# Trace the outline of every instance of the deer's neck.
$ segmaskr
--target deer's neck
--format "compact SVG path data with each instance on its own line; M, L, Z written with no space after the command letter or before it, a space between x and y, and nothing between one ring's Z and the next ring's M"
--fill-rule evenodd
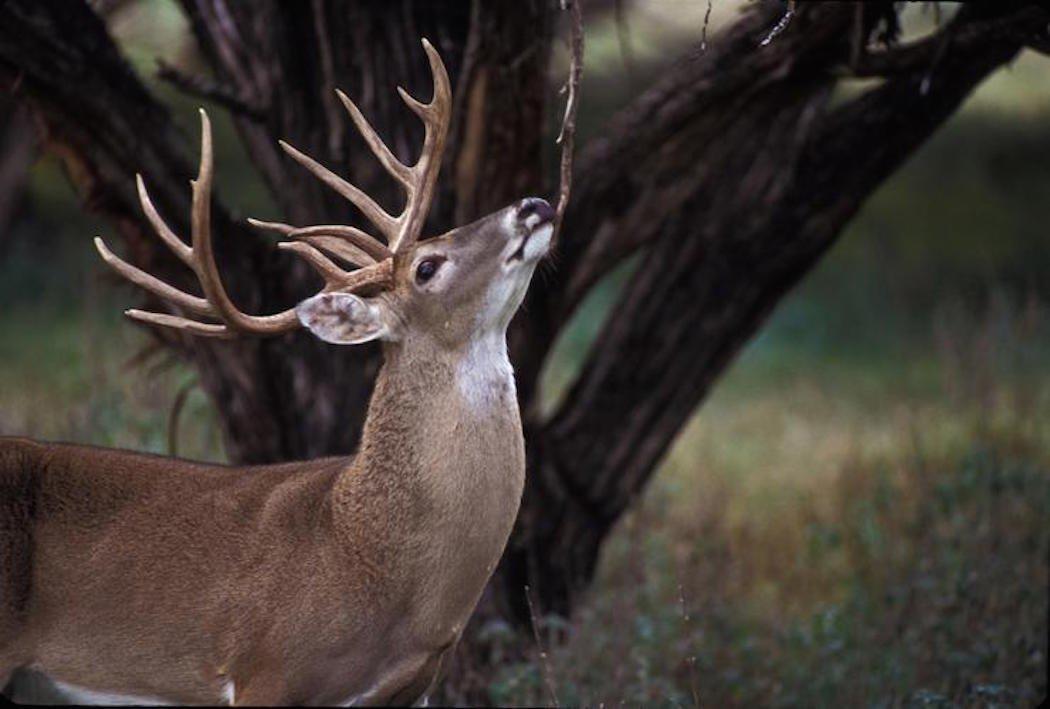
M457 352L404 344L389 347L372 398L359 452L354 464L337 483L336 502L346 525L359 525L364 517L384 526L384 538L398 541L397 554L414 556L421 564L460 574L460 580L478 578L483 586L502 551L517 513L524 481L524 446L512 371L507 357L504 333L481 336Z

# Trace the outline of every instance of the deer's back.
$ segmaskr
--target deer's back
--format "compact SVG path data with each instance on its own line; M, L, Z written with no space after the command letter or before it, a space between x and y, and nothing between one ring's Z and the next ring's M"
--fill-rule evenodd
M140 656L184 657L186 685L192 688L206 673L200 662L225 659L242 636L263 632L261 622L275 596L295 593L294 580L312 576L331 563L330 550L317 541L330 538L330 489L335 476L348 465L349 459L327 459L303 463L243 468L180 461L176 470L171 459L117 450L0 437L0 654L18 652L4 647L13 637L26 655L56 677L73 668L83 678L86 662L82 647L111 660L133 651ZM144 644L164 645L163 653L142 652ZM140 667L144 681L163 668ZM166 626L171 618L183 618L181 627ZM101 687L114 677L94 677ZM196 627L186 628L185 618L195 618Z

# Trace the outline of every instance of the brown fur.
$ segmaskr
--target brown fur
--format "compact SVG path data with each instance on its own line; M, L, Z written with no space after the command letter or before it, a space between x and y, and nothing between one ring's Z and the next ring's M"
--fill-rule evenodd
M520 224L506 234L514 206L468 228L420 244L398 264L397 289L371 299L391 333L357 456L257 467L218 466L114 450L0 437L0 683L17 668L34 668L60 681L98 691L183 702L222 703L232 681L237 704L309 704L414 702L430 688L447 652L455 644L501 554L516 516L524 480L524 446L513 380L478 373L470 382L478 402L465 395L461 380L470 347L484 337L501 339L533 269L530 263L499 296L516 302L492 304L493 283L512 271L499 271L509 243L521 236ZM448 259L453 279L428 290L411 281L420 257L441 252Z

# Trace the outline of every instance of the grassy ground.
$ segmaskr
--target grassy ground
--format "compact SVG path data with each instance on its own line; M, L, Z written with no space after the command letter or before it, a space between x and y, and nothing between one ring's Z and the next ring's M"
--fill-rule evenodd
M571 623L552 618L527 662L508 665L491 682L493 697L503 703L756 706L1035 706L1046 694L1050 479L1050 238L1044 213L1050 192L1044 169L1050 146L1043 128L1048 111L1045 60L1028 59L986 85L964 112L877 194L829 257L784 304L732 368L681 437L648 491L609 540L594 588ZM555 405L611 301L620 273L585 305L574 330L562 340L547 376L548 411Z
M1040 338L1022 315L1007 326L1018 338L1000 343L998 360L967 358L1002 325L992 311L985 320L952 334L935 354L917 353L891 363L797 357L770 349L750 353L688 428L647 495L622 524L608 546L595 589L572 624L555 623L542 643L549 657L505 668L492 687L498 700L518 704L549 703L554 695L562 704L702 704L707 706L1032 705L1046 693L1047 563L1050 540L1050 391L1033 371L1013 369L1011 361Z

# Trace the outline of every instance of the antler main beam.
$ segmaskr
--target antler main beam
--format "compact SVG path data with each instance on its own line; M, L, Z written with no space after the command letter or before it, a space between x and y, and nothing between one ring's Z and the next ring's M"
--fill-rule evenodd
M122 276L177 308L198 317L218 320L218 323L204 322L180 316L132 309L125 312L132 319L208 337L230 337L240 334L273 335L301 328L294 307L270 316L248 315L235 306L225 290L215 261L211 237L210 207L213 178L213 146L211 124L206 112L201 108L201 156L198 176L192 183L191 245L187 245L161 218L151 201L141 176L137 176L138 193L144 213L156 232L177 257L193 269L205 295L203 298L183 291L128 263L114 254L98 236L94 244L104 261ZM389 265L378 261L371 253L341 241L333 245L321 235L305 234L304 239L315 239L317 245L363 267L350 273L337 266L307 241L278 244L301 257L320 274L325 283L322 292L337 290L349 291L389 282L393 272Z
M397 217L388 214L369 195L282 140L281 147L296 161L359 208L385 238L386 244L361 230L347 225L318 225L300 228L285 224L248 219L252 225L280 233L290 240L277 245L301 257L319 273L325 284L321 292L351 292L373 287L387 287L393 280L393 256L410 248L418 239L433 197L451 115L451 90L447 70L431 43L422 39L434 80L434 95L429 104L422 104L398 86L398 92L406 104L424 122L425 136L420 157L414 166L405 166L392 153L353 102L344 93L336 91L354 123L381 164L405 189L405 206ZM182 291L115 256L99 237L94 242L103 260L131 282L193 316L219 322L206 322L175 315L128 309L127 316L146 323L178 329L200 336L231 337L237 334L272 335L300 328L294 307L272 315L250 315L240 310L229 298L216 265L211 236L211 196L213 177L213 152L211 123L205 111L201 109L201 151L199 172L192 184L191 244L187 245L162 219L150 199L141 175L135 176L142 210L159 237L180 260L193 269L204 293L204 298ZM359 267L346 272L322 252Z

